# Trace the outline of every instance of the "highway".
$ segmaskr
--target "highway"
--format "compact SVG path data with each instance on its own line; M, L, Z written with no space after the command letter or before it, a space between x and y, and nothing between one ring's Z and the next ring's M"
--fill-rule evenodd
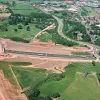
M64 58L68 58L79 59L83 59L87 60L85 59L89 60L88 59L92 60L96 60L94 59L96 58L90 55L87 56L83 55L85 56L73 55L59 54L52 54L44 53L30 52L21 51L11 50L5 50L5 53L20 54L27 55L35 56L46 57L51 57Z

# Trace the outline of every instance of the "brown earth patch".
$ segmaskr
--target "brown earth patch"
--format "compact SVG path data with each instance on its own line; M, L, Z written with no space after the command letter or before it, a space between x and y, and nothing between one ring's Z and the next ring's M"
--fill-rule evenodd
M3 60L5 61L12 62L31 62L32 64L33 65L26 66L22 66L20 67L29 68L40 68L45 69L51 71L53 71L59 73L64 72L64 68L71 62L69 61L65 61L62 59L63 60L57 59L47 58L33 57L21 55L17 55L13 58Z
M12 13L4 13L0 14L1 19L2 18L6 18L12 15L10 14Z
M13 85L9 82L7 78L5 78L5 77L2 70L0 70L0 100L27 100L27 99L25 95L20 93L20 91L21 91L19 87Z
M88 48L82 47L68 47L60 45L56 45L48 43L34 42L33 44L21 43L14 42L9 40L4 40L6 41L6 45L8 45L4 48L7 50L15 50L19 51L32 52L44 53L53 54L71 54L71 52L84 52L89 51Z

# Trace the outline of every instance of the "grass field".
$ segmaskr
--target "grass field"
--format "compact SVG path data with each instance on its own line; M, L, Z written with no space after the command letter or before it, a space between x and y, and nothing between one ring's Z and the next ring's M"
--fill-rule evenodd
M46 34L41 34L38 39L42 42L49 42L47 41L52 40L52 35L48 33L44 33Z
M16 85L16 83L14 79L13 74L12 74L10 66L13 65L13 66L17 66L20 65L18 66L25 65L30 65L31 63L26 62L22 63L24 62L17 63L19 62L8 63L10 62L4 62L0 61L0 70L3 70L5 76L12 84Z
M8 31L5 31L3 32L4 31L0 32L0 37L8 37L6 38L15 37L19 37L25 39L29 39L29 40L35 36L35 35L41 30L37 28L33 25L35 24L29 24L28 26L30 27L30 31L27 31L27 26L22 25L22 29L18 29L18 25L10 25L7 27ZM13 30L15 29L19 30L17 32Z
M75 76L76 72L85 72L86 68L88 72L95 72L100 73L100 69L99 65L100 67L100 63L96 63L96 66L93 66L92 63L72 63L72 64L66 67L66 72L63 74L65 74L65 78L59 81L52 81L44 83L40 88L41 94L42 95L46 95L50 94L48 95L55 93L55 92L59 92L60 94L64 93L64 92L68 87L69 89L69 87L75 80ZM99 80L100 80L100 75L99 74L97 75ZM70 99L68 100L72 100L74 99ZM81 91L80 95L82 93Z
M41 69L37 69L25 68L13 67L13 70L22 88L31 87L33 88L38 84L45 80L48 76L48 72L46 72L46 71Z
M46 95L52 95L54 93L59 92L60 94L64 92L66 88L70 87L69 86L73 81L75 77L76 70L76 66L72 65L69 65L68 69L66 66L66 72L63 74L65 74L65 78L59 81L52 81L44 83L40 88L41 94L41 95L45 96ZM49 87L49 88L48 89L48 87Z
M90 7L84 7L84 9L88 11L89 16L100 16L100 14L95 11L94 8Z
M60 96L59 100L99 100L100 98L100 88L95 77L96 76L88 75L87 78L83 79L85 78L82 78L82 74L76 74L76 78L72 84L63 92L65 93L62 93L61 98Z
M69 65L65 68L65 72L62 74L55 74L42 69L23 68L19 66L25 65L29 65L32 63L25 62L27 63L21 62L22 63L16 62L12 63L4 62L0 62L0 69L2 69L6 77L8 78L11 83L15 84L14 81L12 73L10 69L9 65L13 65L12 67L13 71L15 74L22 88L31 87L32 89L34 88L39 89L41 94L40 95L44 97L49 95L49 96L54 94L57 93L58 93L62 96L58 99L61 100L66 100L66 97L69 100L99 100L100 96L100 89L99 87L96 79L95 76L89 75L85 78L82 77L82 74L75 74L78 72L84 73L86 70L88 73L95 72L97 73L98 80L100 81L100 63L95 63L95 65L94 67L92 63L73 63ZM60 76L63 75L64 75L64 77Z
M0 1L1 2L7 2L8 0L1 0ZM17 0L9 0L10 1L10 2L15 1Z
M42 13L42 11L36 8L31 5L31 6L23 4L24 3L17 3L16 6L10 6L10 8L13 12L15 14L28 15L30 15L32 13ZM27 13L26 14L26 12L27 12Z
M88 52L72 52L73 55L92 55Z
M16 81L15 83L14 78L9 65L11 65L7 62L0 62L0 70L3 70L5 76L12 84L16 85Z

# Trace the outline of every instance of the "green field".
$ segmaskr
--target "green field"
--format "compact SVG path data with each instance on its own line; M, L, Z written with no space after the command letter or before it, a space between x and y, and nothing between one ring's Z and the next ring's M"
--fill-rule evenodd
M45 97L50 96L50 97L56 93L59 93L60 95L60 96L59 100L66 100L66 97L69 100L80 100L80 98L82 98L81 100L99 100L100 96L100 89L98 85L97 81L95 77L89 74L87 77L82 77L83 74L75 74L78 72L85 73L87 71L88 73L95 72L97 73L97 77L100 82L100 63L95 63L95 65L94 67L92 63L73 63L69 65L65 68L65 72L62 74L57 74L41 69L23 68L19 66L31 65L30 64L32 63L25 62L27 63L22 62L18 63L20 62L7 63L9 62L0 62L0 69L2 69L4 73L5 77L7 77L11 83L16 85L17 84L13 82L15 82L10 68L9 65L12 65L13 72L14 72L22 88L25 88L30 87L32 89L39 89L40 93L39 97L34 97L36 98ZM26 95L29 96L30 94L30 92L27 92ZM40 99L43 100L45 99ZM48 100L47 98L46 100ZM32 94L32 91L31 92Z
M34 3L38 4L43 3L44 0L30 0L30 3ZM0 0L0 2L5 2L10 1L8 2L17 1L19 0ZM29 3L29 0L24 0L26 1L22 0L26 3Z
M22 88L30 87L34 88L35 86L43 81L45 81L45 80L48 76L49 75L48 72L44 71L46 70L38 69L27 68L13 67L13 70L15 74L16 75L19 82Z
M43 33L45 34L41 34L38 39L42 42L49 42L47 41L52 40L52 35L48 33Z
M15 83L14 78L9 65L11 65L9 63L5 62L0 62L0 70L3 70L5 76L12 84L16 85L16 81Z
M74 68L72 64L72 67L70 64L68 69L66 66L66 72L64 74L65 76L66 77L59 81L55 81L53 80L52 82L52 80L43 84L40 88L41 94L42 96L51 95L57 92L61 93L60 94L64 92L66 88L68 88L73 81L75 77L76 69L76 65ZM48 89L48 87L49 87L49 88Z
M66 67L66 72L63 74L65 74L65 78L61 79L63 80L57 81L52 81L44 83L40 88L41 94L41 95L45 96L43 95L48 95L52 94L56 92L60 92L58 93L63 94L66 89L70 87L69 86L75 81L75 76L76 72L85 72L85 69L87 69L89 73L92 72L97 72L98 73L97 76L100 81L100 74L99 76L100 70L100 63L96 63L96 66L93 66L92 63L72 63L72 64ZM72 100L74 99L70 99L68 100ZM79 93L82 94L82 92ZM81 100L79 99L78 99L76 100Z
M82 76L82 74L76 74L76 78L72 84L63 92L65 93L62 93L61 98L60 96L59 100L99 100L100 98L100 89L99 84L98 84L96 79L95 76L90 75L86 76L88 77L84 79Z
M30 15L32 13L42 13L42 11L36 8L31 5L30 7L30 5L26 5L21 3L18 3L14 6L10 6L10 8L13 12L15 14L28 15Z
M21 62L23 63L13 62L14 63L4 62L0 61L0 70L3 70L5 76L12 84L16 85L16 83L14 79L13 74L12 74L10 66L17 66L20 65L18 66L25 65L30 65L32 63L24 62L25 63Z
M41 30L37 28L33 25L35 24L29 24L28 26L30 27L30 31L27 31L27 26L22 25L22 29L18 29L18 25L11 25L7 26L8 31L4 31L0 32L0 37L5 37L9 38L14 37L18 37L29 40L37 34L37 33ZM17 32L13 30L15 29L19 30Z
M8 0L0 0L0 2L7 2ZM15 1L17 0L9 0L9 3L10 2Z
M94 8L90 7L84 7L84 9L88 11L89 16L100 16L100 14L95 11Z
M72 52L73 55L92 55L88 52Z

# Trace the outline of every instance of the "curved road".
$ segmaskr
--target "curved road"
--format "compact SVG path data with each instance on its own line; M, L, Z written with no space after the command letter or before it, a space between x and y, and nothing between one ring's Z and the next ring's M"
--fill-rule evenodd
M57 20L58 24L58 29L57 29L60 36L70 41L72 41L82 45L86 45L91 49L88 51L93 52L93 54L96 58L98 61L100 58L100 57L97 53L98 49L100 49L100 47L95 45L84 42L77 41L70 38L63 34L65 33L62 32L63 28L64 25L63 24L63 19L61 19L55 16L52 16Z

